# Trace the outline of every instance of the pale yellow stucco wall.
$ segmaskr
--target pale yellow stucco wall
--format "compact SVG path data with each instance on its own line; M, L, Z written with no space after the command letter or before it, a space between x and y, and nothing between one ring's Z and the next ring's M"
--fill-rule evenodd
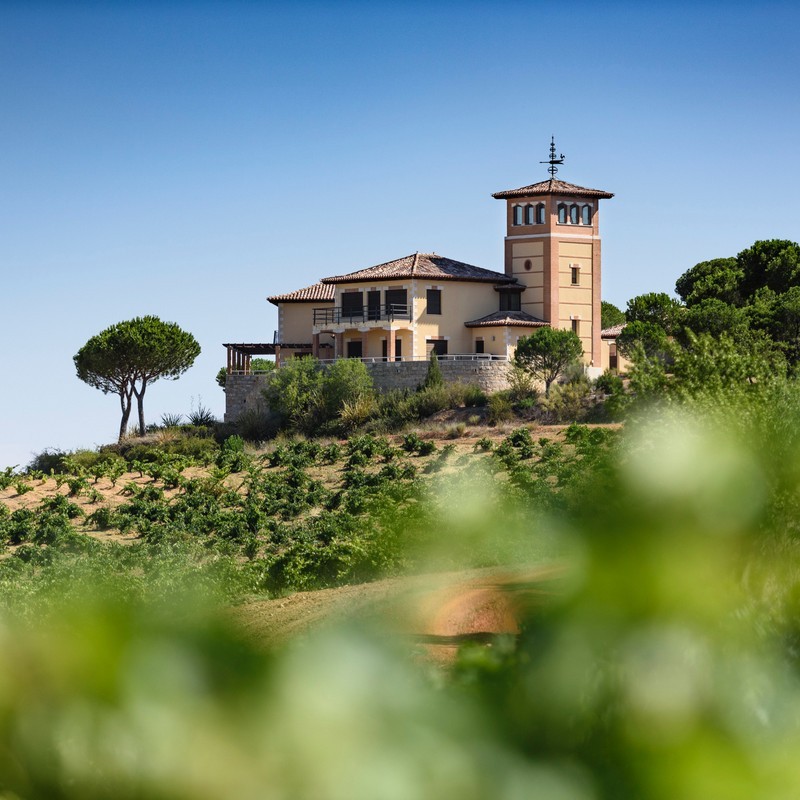
M569 329L576 327L583 346L586 361L588 362L592 346L592 247L591 242L560 242L558 256L559 312L558 328ZM573 269L577 269L578 283L573 284Z
M616 352L617 356L617 364L616 369L618 373L623 374L627 373L631 366L631 362L621 355L616 347L616 341L609 339L603 339L601 343L601 367L604 371L610 369L611 352Z
M381 304L385 305L385 292L389 289L406 289L408 303L411 307L411 320L366 320L353 325L326 326L326 329L341 330L343 334L343 349L346 354L348 341L361 339L363 358L381 358L383 353L382 340L388 340L390 326L401 341L402 357L427 358L427 339L446 338L448 354L474 353L474 330L464 326L464 322L498 311L500 298L490 282L459 281L427 279L406 279L396 281L344 284L336 287L334 306L341 306L342 292L362 291L363 303L367 305L367 291L381 292ZM438 289L441 293L441 314L429 314L427 307L427 289Z
M329 308L333 306L332 302L316 302L294 302L282 303L278 304L279 336L279 341L283 343L312 343L313 309L318 308Z
M494 291L493 284L486 282L434 281L416 280L415 287L414 320L415 356L426 356L426 341L431 338L446 337L448 354L465 354L474 352L474 338L473 329L465 327L464 322L485 316L498 310L499 306L498 293ZM441 293L441 315L427 314L427 289L439 289Z
M542 241L523 242L512 243L511 273L518 281L527 287L521 297L521 309L539 319L544 319L543 293L545 264L544 259L544 245ZM530 269L526 269L525 264L530 261Z

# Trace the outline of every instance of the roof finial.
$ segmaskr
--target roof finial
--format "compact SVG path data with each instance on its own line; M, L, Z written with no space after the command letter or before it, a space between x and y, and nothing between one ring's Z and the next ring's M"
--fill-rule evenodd
M554 178L558 171L556 164L563 164L565 157L563 153L556 159L556 149L553 136L551 138L550 153L550 157L548 161L542 161L538 163L550 163L548 170L551 176L551 180Z

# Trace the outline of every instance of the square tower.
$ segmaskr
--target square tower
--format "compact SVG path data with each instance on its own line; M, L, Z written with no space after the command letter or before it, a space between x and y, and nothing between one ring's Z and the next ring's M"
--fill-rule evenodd
M507 233L505 237L505 273L525 286L521 299L521 309L555 328L572 329L582 340L585 364L599 367L601 363L601 245L599 229L599 200L614 197L610 192L582 187L556 179L554 163L562 163L563 159L556 161L554 145L551 149L551 179L531 185L494 193L493 198L507 200Z

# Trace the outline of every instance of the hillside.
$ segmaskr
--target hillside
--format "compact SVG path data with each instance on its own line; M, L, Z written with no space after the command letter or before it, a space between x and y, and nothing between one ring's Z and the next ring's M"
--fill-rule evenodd
M132 576L180 553L180 572L224 573L224 594L237 605L236 618L264 642L281 641L330 617L354 616L377 621L442 657L453 655L459 642L516 630L516 607L536 582L552 578L552 561L558 550L531 544L525 514L498 539L475 540L474 528L492 518L523 473L533 476L538 469L546 483L578 455L574 432L596 432L604 440L617 426L496 427L444 425L389 437L355 436L348 440L282 440L260 450L227 444L206 463L167 451L175 436L130 443L127 451L141 458L125 460L118 453L76 454L65 474L8 477L0 493L0 559L17 564L4 578L12 583L42 579L35 565L65 558L65 570L78 553L96 552L116 560ZM486 492L491 484L501 491L460 521L451 518L463 491Z

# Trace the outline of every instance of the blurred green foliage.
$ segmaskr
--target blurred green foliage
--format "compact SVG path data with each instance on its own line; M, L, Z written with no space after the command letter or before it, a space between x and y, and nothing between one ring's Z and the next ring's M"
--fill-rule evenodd
M0 538L15 549L0 564L4 612L0 632L0 796L24 798L387 798L552 798L556 800L788 799L800 793L800 561L800 388L789 380L750 377L724 364L710 375L707 392L680 373L667 401L630 416L623 432L573 425L555 440L518 427L493 451L479 447L456 472L413 470L420 458L372 434L332 447L314 442L286 443L261 461L233 441L209 477L185 479L177 496L167 503L160 478L133 491L114 514L141 535L133 546L102 544L75 529L69 499L21 513L0 513ZM245 637L223 606L263 588L310 588L406 571L443 570L495 564L534 565L544 561L563 565L563 578L546 586L531 581L520 609L521 633L463 647L450 673L423 667L408 641L388 638L389 620L326 629L272 651ZM312 469L331 460L341 471L336 485L321 484ZM691 357L706 365L702 347Z

